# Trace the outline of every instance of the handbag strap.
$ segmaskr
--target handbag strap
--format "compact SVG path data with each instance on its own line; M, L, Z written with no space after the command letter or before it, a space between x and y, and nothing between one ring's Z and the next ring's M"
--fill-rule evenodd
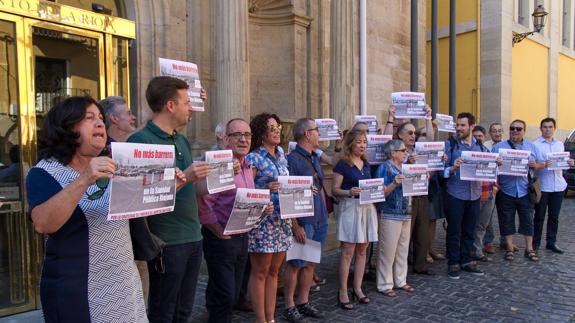
M531 169L529 167L528 169L528 181L529 185L533 185L534 183L537 179L533 177L531 173ZM517 149L515 145L512 141L508 139L507 142L510 147L514 150L518 150Z
M299 158L306 163L309 168L313 171L313 177L319 182L321 187L323 188L323 180L320 178L319 173L313 164L311 160L310 160L298 151L297 150L293 150L292 153L295 153L298 158Z

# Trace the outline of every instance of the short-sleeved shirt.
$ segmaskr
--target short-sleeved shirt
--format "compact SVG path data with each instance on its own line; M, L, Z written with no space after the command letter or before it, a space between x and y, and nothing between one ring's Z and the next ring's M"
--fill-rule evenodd
M176 193L176 198L174 211L158 215L151 216L147 218L150 229L150 231L165 241L167 245L174 245L199 241L202 239L198 214L198 210L195 187L191 184L187 184ZM168 134L161 129L150 120L145 127L128 138L127 142L138 143L171 145L175 146L176 160L176 165L179 169L184 170L192 164L191 151L189 142L186 137L178 133Z
M501 191L510 196L519 198L528 194L529 181L527 176L520 176L498 175L498 183ZM539 163L543 161L537 148L533 143L527 140L523 140L520 144L514 144L514 148L506 140L497 144L492 148L492 152L498 153L500 149L513 149L530 151L529 161L534 160Z
M540 182L541 191L546 192L560 192L566 190L567 184L563 176L563 170L550 170L545 168L537 171L537 177L539 178ZM539 150L542 158L546 161L546 154L553 152L564 152L564 143L554 138L549 143L544 137L538 137L533 143Z
M343 180L340 189L345 190L349 190L353 187L359 187L359 180L367 179L371 179L371 173L369 164L366 160L361 170L354 165L350 165L346 162L344 160L340 160L336 165L333 171L343 176Z
M314 217L305 217L297 219L298 223L302 224L306 223L311 224L323 224L327 223L327 211L324 204L322 196L323 192L322 192L324 176L320 162L320 158L315 152L309 153L304 149L297 145L294 151L291 152L287 157L289 172L292 176L314 176L314 186L318 189L318 193L314 195ZM315 172L310 166L310 164L315 168ZM309 161L307 162L301 159L304 158ZM314 174L318 174L315 177Z

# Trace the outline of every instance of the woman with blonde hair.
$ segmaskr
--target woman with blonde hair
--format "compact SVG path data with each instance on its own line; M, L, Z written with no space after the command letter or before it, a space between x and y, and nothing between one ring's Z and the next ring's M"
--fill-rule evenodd
M342 309L349 310L353 308L348 295L347 280L352 259L355 255L353 286L352 295L357 298L360 304L366 304L371 301L362 290L363 275L365 270L366 252L369 242L378 241L377 225L378 221L376 210L372 204L359 205L359 180L371 178L370 169L365 152L367 148L367 137L365 131L352 130L345 135L343 146L343 154L333 171L333 186L332 191L333 195L339 198L338 226L337 237L341 244L341 254L339 262L339 271L340 287L338 293L338 303Z

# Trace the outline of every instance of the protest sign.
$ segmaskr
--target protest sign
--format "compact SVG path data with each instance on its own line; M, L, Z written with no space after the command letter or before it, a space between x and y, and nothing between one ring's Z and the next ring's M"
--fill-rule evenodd
M200 96L200 93L202 88L199 76L197 65L193 63L163 58L159 58L160 71L160 75L174 77L185 81L188 85L188 97L193 111L204 111L204 103Z
M355 123L361 122L367 124L369 131L370 134L377 134L378 128L378 124L377 117L374 115L356 115L355 118Z
M384 188L384 182L383 178L377 178L371 179L359 180L360 195L359 200L360 198L359 204L367 204L372 203L381 202L385 201Z
M402 172L405 176L402 183L403 196L419 196L428 194L428 188L429 178L427 169L427 165L407 164L402 164Z
M570 153L568 152L551 152L546 154L546 158L551 161L551 166L546 168L549 170L558 170L569 169L570 167L568 163L568 162L570 158Z
M529 159L531 152L526 150L521 150L509 149L499 148L499 154L503 159L503 163L499 167L499 175L520 176L527 176L529 169Z
M210 166L210 174L206 177L208 193L211 194L228 190L235 189L233 159L233 154L232 150L222 150L218 151L206 151L206 161Z
M307 238L306 237L305 244L300 244L294 239L291 246L288 250L286 254L286 261L292 260L296 259L316 263L320 263L321 255L321 244L319 241L315 241Z
M314 215L314 208L312 187L313 187L313 176L278 176L278 182L280 183L279 194L280 214L282 219L296 218L312 216Z
M455 127L455 123L453 120L453 116L436 113L436 120L439 132L444 132L455 133L456 131Z
M270 202L270 191L266 189L257 189L237 188L234 205L229 218L224 230L224 235L229 235L245 233L258 226L266 215L264 211L266 207Z
M287 154L290 154L294 149L295 151L296 145L297 147L297 142L291 141L289 141L288 144L288 150Z
M337 123L334 119L315 119L316 125L318 127L319 137L319 141L339 140L340 138L339 131Z
M427 118L426 106L425 101L425 93L415 92L395 92L391 94L392 100L392 104L396 110L395 114L395 118L400 119L423 119Z
M175 151L173 145L160 145L111 142L112 158L116 164L116 170L113 177L110 181L110 198L108 220L114 220L135 218L170 212L174 210L176 181L175 172Z
M367 141L368 145L367 147L366 154L368 158L368 162L373 165L377 165L383 163L385 159L384 147L386 143L392 139L392 135L373 135L369 134L367 137Z
M443 159L445 146L445 142L415 142L415 152L417 156L416 164L427 164L428 171L442 171L444 168L444 163Z
M492 153L469 151L463 151L461 155L464 161L460 168L460 180L475 181L496 182L497 176L497 163L496 161L499 155L496 153Z

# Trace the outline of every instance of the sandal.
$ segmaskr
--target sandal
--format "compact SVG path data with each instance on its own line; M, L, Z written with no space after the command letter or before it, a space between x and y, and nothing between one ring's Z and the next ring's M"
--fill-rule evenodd
M394 290L390 289L386 290L382 292L381 292L384 296L391 297L396 297L397 295Z
M492 260L491 258L486 256L487 255L481 255L483 256L474 257L475 260L483 262L491 262Z
M530 260L535 262L539 261L539 258L536 251L532 250L528 251L527 249L524 254L524 256Z
M399 288L400 289L408 293L412 293L416 290L413 287L407 284Z
M348 300L347 302L342 302L340 298L340 294L338 289L338 304L341 309L346 310L351 310L354 308L352 303ZM347 295L347 292L346 293Z
M364 297L360 297L354 290L352 294L352 298L355 299L357 299L360 304L367 304L371 301L367 295L368 294L364 294Z
M505 254L504 259L508 261L513 261L514 259L514 252L512 251L506 251Z

